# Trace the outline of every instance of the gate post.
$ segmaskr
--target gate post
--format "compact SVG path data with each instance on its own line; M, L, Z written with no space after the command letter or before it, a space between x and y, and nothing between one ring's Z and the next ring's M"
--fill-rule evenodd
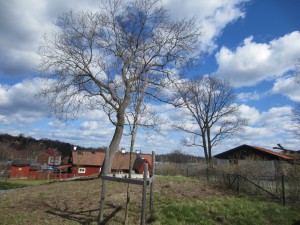
M151 218L153 218L154 214L154 209L153 204L154 198L153 193L154 195L154 190L155 174L155 153L156 152L152 151L152 167L151 169L152 181L150 185L150 210Z

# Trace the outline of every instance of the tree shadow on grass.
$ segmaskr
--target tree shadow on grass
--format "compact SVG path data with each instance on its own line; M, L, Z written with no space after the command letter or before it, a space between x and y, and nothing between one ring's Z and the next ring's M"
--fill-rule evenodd
M86 210L78 211L71 211L66 203L64 201L64 207L60 207L56 204L51 205L47 203L44 202L44 206L49 209L45 211L46 213L61 217L65 219L77 222L83 225L88 225L93 223L94 222L98 222L99 218L98 214L99 212L99 208ZM122 207L117 207L113 205L109 205L109 209L114 209L108 216L104 218L104 219L100 224L100 225L104 225L110 222L111 219L116 216L116 214L120 211L121 211Z

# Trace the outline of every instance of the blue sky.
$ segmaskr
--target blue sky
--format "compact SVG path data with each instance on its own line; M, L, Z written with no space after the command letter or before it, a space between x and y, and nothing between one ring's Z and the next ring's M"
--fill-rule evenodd
M293 127L290 122L291 108L300 102L300 85L295 82L294 74L297 63L300 58L300 0L189 0L163 0L172 17L177 18L196 15L201 25L203 34L202 39L200 67L193 75L209 75L229 79L234 87L238 97L236 104L240 105L242 115L249 119L249 124L243 133L231 138L215 148L214 154L242 144L254 145L270 149L278 143L288 148L299 149L299 140L292 135ZM59 121L49 113L45 103L35 97L41 86L41 81L34 72L34 68L38 65L39 59L37 48L43 34L56 29L53 23L60 14L72 10L97 10L98 2L94 0L25 0L21 1L15 0L8 1L0 0L0 133L8 133L14 135L23 134L37 138L46 138L55 139L83 146L107 146L114 129L102 111L85 112L77 120L65 122ZM142 131L139 135L136 147L144 152L150 152L154 150L159 154L165 153L178 149L197 155L203 155L202 150L195 148L187 148L180 145L180 141L185 135L172 129L172 123L178 122L182 117L182 112L174 109L170 106L161 104L157 109L165 122L161 127L161 133L152 132L149 134ZM129 144L128 138L124 137L120 147L128 148Z

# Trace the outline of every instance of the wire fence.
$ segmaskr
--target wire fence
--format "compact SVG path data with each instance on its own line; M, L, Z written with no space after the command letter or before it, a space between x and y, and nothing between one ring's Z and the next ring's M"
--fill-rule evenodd
M292 175L256 176L252 175L247 177L247 174L232 173L228 173L223 170L213 168L209 169L204 166L190 165L184 164L186 165L156 165L156 174L161 175L176 176L180 175L182 176L193 177L199 179L204 179L210 182L217 182L217 183L227 187L239 194L243 194L253 196L258 198L270 200L282 203L282 204L293 203L300 204L300 177L296 175Z

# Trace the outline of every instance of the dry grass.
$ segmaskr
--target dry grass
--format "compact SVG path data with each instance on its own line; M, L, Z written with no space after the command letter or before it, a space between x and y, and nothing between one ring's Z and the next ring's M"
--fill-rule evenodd
M0 194L0 224L96 224L99 209L101 181L99 178L94 180L78 181L59 182L17 189L12 192L4 193ZM176 181L172 178L164 177L166 178L158 178L155 189L155 193L160 193L164 195L172 196L177 199L185 198L187 199L200 198L212 196L220 196L224 195L224 191L217 191L209 186L209 184L194 180L189 179L189 182L180 179ZM124 211L127 184L108 182L106 202L105 217L117 210L119 206L124 207L121 211L117 213L113 220L117 224L123 222L124 216ZM141 198L141 186L131 185L131 191L130 220L131 224L138 224L140 220Z

